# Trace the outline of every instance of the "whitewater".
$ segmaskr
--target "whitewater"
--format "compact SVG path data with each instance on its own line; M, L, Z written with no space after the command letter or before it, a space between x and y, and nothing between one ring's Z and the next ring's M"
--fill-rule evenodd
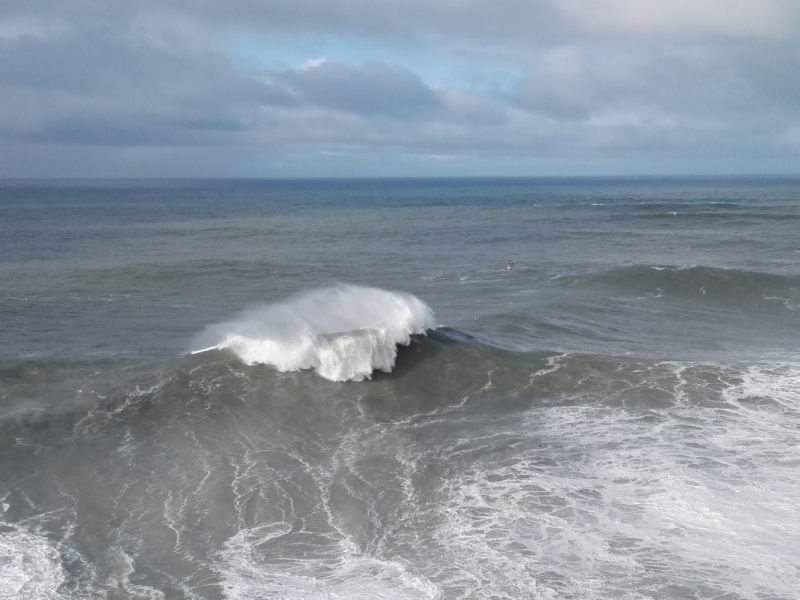
M409 345L413 334L423 334L435 325L432 310L418 299L408 294L355 286L340 285L306 293L287 302L248 310L233 321L209 327L196 342L203 347L193 353L229 348L247 364L269 364L281 371L312 369L330 381L360 381L371 376L374 370L390 372L394 365L398 345Z
M0 199L0 600L265 600L270 599L795 600L800 584L800 347L797 336L800 301L800 181L795 178L707 178L1 182Z

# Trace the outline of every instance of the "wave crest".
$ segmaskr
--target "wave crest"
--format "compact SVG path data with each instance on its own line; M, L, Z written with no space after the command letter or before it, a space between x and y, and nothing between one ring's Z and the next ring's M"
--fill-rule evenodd
M739 307L776 306L795 310L800 302L800 277L703 266L672 266L638 265L609 270L604 272L564 279L563 283L576 283L593 287L602 287L625 291L641 296L659 297L663 295L678 299L694 300L701 299Z
M390 372L395 364L398 344L409 345L412 335L421 334L435 327L433 313L429 307L413 295L374 288L340 285L304 293L282 303L246 310L237 320L208 327L197 339L196 347L204 348L193 352L228 348L248 364L268 364L281 371L313 369L321 376L333 381L360 381L370 378L374 370Z

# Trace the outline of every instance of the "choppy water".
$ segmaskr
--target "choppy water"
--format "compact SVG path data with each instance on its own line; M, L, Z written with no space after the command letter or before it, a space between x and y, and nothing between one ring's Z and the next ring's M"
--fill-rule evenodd
M793 179L707 179L229 181L225 182L6 182L0 186L0 599L157 598L252 599L282 598L795 599L800 585L800 359L800 181Z

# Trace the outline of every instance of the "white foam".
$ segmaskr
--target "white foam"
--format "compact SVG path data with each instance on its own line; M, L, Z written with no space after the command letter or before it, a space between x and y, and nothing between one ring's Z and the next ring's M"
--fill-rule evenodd
M291 528L287 523L275 523L242 530L227 541L221 555L224 567L222 571L224 595L230 600L266 600L276 598L290 599L295 598L337 600L369 600L379 598L434 600L441 597L440 589L427 580L412 573L402 564L356 553L346 552L337 559L330 559L311 564L307 561L289 562L279 565L271 565L259 560L259 547L290 532Z
M797 408L800 404L800 366L795 362L753 366L743 371L667 363L651 368L639 387L668 392L677 402L669 408L645 409L632 400L626 407L603 404L595 400L577 405L538 406L476 436L463 437L444 458L447 462L469 465L455 482L445 486L433 540L458 568L443 585L501 597L561 598L643 598L652 594L671 598L670 587L675 585L697 590L702 597L795 598L800 587L796 565L800 527L796 505L798 495ZM562 364L560 357L551 360L551 374ZM529 590L527 596L515 595L513 588ZM641 588L651 594L630 592Z
M31 600L46 600L58 598L58 587L63 583L65 576L58 551L50 545L47 539L14 527L11 531L0 533L0 600L17 600L23 598Z
M433 314L429 307L412 295L373 288L340 285L308 292L282 303L247 310L237 320L208 327L198 338L195 352L226 348L232 350L247 364L269 364L281 371L313 369L322 376L333 381L359 381L370 378L373 370L390 371L394 367L398 344L409 345L411 335L424 333L435 326Z
M727 399L733 402L755 398L768 398L788 409L797 409L800 405L800 362L781 362L777 363L750 366L742 375L740 384L732 387L725 392Z
M101 586L119 590L124 593L124 597L135 598L141 600L164 600L165 594L161 591L149 586L135 584L131 582L131 576L136 573L134 559L120 548L111 548L106 555L109 566L113 568L109 577Z

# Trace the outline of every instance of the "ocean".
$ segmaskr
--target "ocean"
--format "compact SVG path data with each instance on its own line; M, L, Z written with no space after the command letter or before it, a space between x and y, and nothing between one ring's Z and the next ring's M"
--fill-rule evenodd
M800 178L625 178L0 181L0 599L354 599L797 600L800 587Z

